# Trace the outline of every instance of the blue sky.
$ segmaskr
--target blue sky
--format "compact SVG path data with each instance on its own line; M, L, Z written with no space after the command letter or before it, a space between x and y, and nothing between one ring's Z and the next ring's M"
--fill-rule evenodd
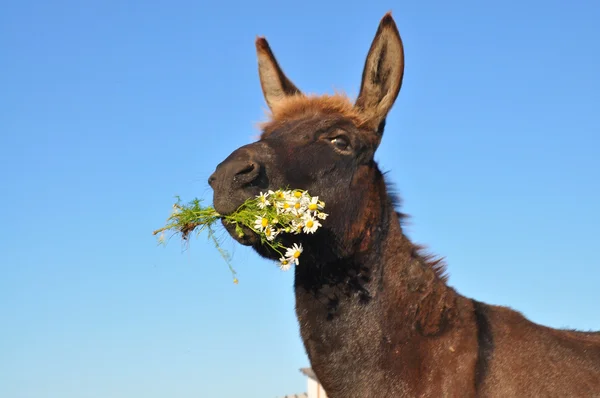
M0 249L0 396L10 398L199 397L274 397L306 389L298 368L308 365L294 313L293 277L229 240L241 284L233 285L227 267L206 239L194 240L186 252L177 241L159 248L150 231L162 225L175 196L213 198L206 181L217 163L237 147L252 141L265 107L258 80L254 44L256 35L266 35L286 73L306 92L357 92L364 59L380 18L391 9L406 46L406 70L402 92L391 113L377 159L404 199L403 210L412 216L409 235L449 261L450 284L469 297L516 308L536 322L557 327L600 329L600 272L599 247L600 204L600 40L600 4L590 1L467 1L297 2L85 1L20 1L3 2L0 17L0 182Z

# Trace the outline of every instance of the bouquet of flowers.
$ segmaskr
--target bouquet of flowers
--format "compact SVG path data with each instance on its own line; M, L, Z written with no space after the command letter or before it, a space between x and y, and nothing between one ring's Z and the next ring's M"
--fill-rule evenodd
M184 240L188 239L190 234L195 230L199 233L206 231L229 266L231 271L235 276L235 272L230 263L229 256L221 247L215 236L213 225L221 219L235 226L235 232L242 238L244 234L242 227L247 227L259 236L262 244L266 244L280 255L279 262L279 268L285 271L290 269L292 265L299 265L299 258L303 251L302 245L295 243L290 247L284 246L278 238L281 234L312 234L322 226L321 221L325 220L328 215L324 213L325 203L319 200L318 196L311 197L306 190L270 190L266 193L261 193L254 198L250 198L233 213L225 216L220 214L211 206L203 207L200 199L195 199L186 205L178 197L165 227L156 230L152 233L159 236L159 242L163 243L165 239L165 232L170 230L181 234ZM234 277L234 284L238 279Z

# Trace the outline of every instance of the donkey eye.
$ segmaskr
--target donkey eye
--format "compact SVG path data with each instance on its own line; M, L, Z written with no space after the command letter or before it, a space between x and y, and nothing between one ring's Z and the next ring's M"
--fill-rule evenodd
M343 136L338 136L334 138L329 141L338 149L344 151L342 150L347 150L350 144L349 145L349 140L347 137Z

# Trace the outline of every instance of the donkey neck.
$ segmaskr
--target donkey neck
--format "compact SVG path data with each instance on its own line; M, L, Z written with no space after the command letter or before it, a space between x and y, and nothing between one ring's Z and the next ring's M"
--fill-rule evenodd
M418 341L429 336L438 336L451 327L457 294L445 284L444 279L403 233L397 213L389 205L376 230L375 244L366 252L335 264L320 264L316 261L299 266L296 270L295 292L296 296L296 309L303 341L313 368L327 390L357 396L369 396L370 386L380 378L381 383L397 365L390 361L390 351L400 346L412 348L414 352L405 352L412 357L418 358ZM395 393L406 392L407 387L402 385L402 379L398 378L398 384L391 387ZM345 386L353 386L352 394ZM375 375L372 369L382 369Z
M421 253L420 247L413 244L403 232L397 214L390 205L377 226L372 228L369 237L373 241L368 250L345 259L333 262L321 263L318 258L313 258L296 268L295 288L297 303L300 307L311 308L310 315L316 321L348 320L347 310L363 311L365 316L379 316L384 314L373 312L374 308L383 309L388 305L394 312L407 311L403 320L405 327L416 328L427 334L444 327L443 323L446 303L440 296L456 294L453 289L446 285L441 266L438 261L431 261L430 257ZM441 305L434 308L427 302L432 300ZM427 304L428 311L414 311Z

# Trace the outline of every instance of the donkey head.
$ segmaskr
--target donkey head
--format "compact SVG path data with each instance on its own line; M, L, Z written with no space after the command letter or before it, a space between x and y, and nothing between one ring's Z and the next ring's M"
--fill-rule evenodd
M246 200L270 189L274 190L287 187L306 190L326 203L326 212L330 215L314 236L294 235L294 241L302 240L305 245L315 245L326 237L329 253L337 258L353 255L358 251L367 249L370 228L376 228L380 209L388 207L389 203L382 175L374 161L374 154L381 140L387 115L398 95L402 82L404 66L403 45L394 20L388 12L381 21L365 62L359 96L354 103L342 95L309 96L302 93L284 74L265 39L259 37L256 42L259 74L263 93L270 110L270 120L262 125L262 134L259 141L239 148L218 165L208 181L214 191L214 207L220 214L229 214ZM263 257L278 258L261 245L258 237L247 229L240 239L231 226L225 225L232 237L245 245L252 245Z

